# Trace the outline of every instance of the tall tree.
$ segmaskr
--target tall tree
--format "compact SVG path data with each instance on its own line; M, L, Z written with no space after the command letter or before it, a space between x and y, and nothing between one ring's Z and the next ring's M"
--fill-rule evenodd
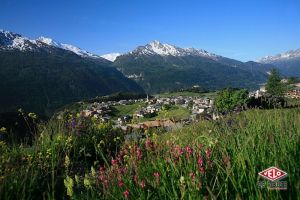
M266 87L266 91L270 94L273 95L282 96L285 90L284 84L282 83L281 82L280 74L279 73L276 69L272 69L267 81Z

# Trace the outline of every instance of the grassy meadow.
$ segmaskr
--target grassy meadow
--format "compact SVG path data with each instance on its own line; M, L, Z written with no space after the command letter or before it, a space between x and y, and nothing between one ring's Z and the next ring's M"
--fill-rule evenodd
M9 144L1 141L0 148L0 199L299 199L300 183L299 178L300 170L300 109L275 109L273 110L249 110L236 115L228 116L217 121L204 121L187 126L180 130L159 135L154 131L147 132L147 137L137 142L124 141L122 133L112 129L111 124L102 124L93 119L87 120L77 116L66 116L62 119L53 119L48 124L40 125L32 147L25 144ZM275 166L287 172L288 190L271 190L259 187L258 182L264 180L258 176L259 172L271 166ZM9 131L2 128L0 134L9 135Z

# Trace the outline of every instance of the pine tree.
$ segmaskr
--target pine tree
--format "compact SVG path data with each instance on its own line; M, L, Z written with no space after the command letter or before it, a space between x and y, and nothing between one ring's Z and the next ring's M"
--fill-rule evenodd
M281 83L281 79L279 73L276 69L272 69L267 81L266 88L267 93L271 94L272 95L283 96L284 90L284 85L285 84Z

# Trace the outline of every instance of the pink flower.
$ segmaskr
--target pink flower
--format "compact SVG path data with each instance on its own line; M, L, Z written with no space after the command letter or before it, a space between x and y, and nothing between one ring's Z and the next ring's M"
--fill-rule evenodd
M145 143L145 148L148 150L152 149L154 145L152 141L149 139L147 139Z
M142 156L142 153L139 147L137 147L136 153L137 151L137 156L138 160L141 160Z
M103 182L105 179L105 175L104 174L100 174L98 177L99 180Z
M200 171L201 174L204 174L205 172L205 168L204 167L200 167L199 171Z
M189 174L192 180L194 181L195 179L195 173L192 172Z
M182 148L181 147L179 152L181 156L182 155L184 154L184 149Z
M113 165L117 165L118 164L118 160L117 159L113 159L112 157L111 164Z
M187 154L190 156L193 152L192 148L188 146L187 145L186 150Z
M203 165L203 160L201 156L200 157L199 155L198 160L197 162L199 167L202 167Z
M145 181L143 179L140 183L141 188L143 189L145 186Z
M122 180L118 182L118 186L121 187L125 186L124 185L124 182Z
M127 190L126 189L123 193L124 197L127 199L129 196L129 191Z
M153 174L156 178L160 178L160 173L158 172L156 172Z
M160 181L160 173L158 172L156 172L152 175L154 175L155 179L157 185L159 185Z
M206 152L206 157L209 159L210 158L212 153L211 149L208 149L204 152Z
M126 168L123 168L121 167L117 169L117 173L120 175L121 175L125 174L126 170Z

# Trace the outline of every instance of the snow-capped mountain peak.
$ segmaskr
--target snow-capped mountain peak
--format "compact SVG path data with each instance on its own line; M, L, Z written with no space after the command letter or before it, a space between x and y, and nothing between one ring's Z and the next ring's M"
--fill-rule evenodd
M63 49L71 51L76 54L80 56L87 57L99 58L100 56L90 53L75 46L68 44L60 43L50 38L45 37L41 37L36 40L42 42L48 45Z
M76 54L83 57L100 58L102 58L99 56L91 53L74 46L69 44L60 43L50 38L44 37L40 37L36 40L32 40L28 38L15 33L3 30L0 30L0 49L17 49L21 51L33 50L49 46L59 48L66 50L71 51Z
M130 53L130 54L141 55L151 55L170 56L198 56L210 58L215 60L221 57L201 49L189 48L181 48L173 45L167 44L162 43L157 40L155 40L144 46L141 46L131 52Z
M30 40L27 38L15 33L7 31L1 29L0 32L0 49L16 49L23 50L32 49L32 45L36 44L34 40Z
M279 54L272 56L266 56L258 60L258 62L265 63L272 63L274 62L287 60L291 59L300 58L300 48L296 50L291 50L284 53Z
M51 46L60 47L59 43L54 40L51 38L49 38L41 36L42 37L40 37L36 40L39 41Z
M103 58L112 62L114 62L115 61L117 57L121 55L120 53L109 53L111 54L107 54L100 56Z

